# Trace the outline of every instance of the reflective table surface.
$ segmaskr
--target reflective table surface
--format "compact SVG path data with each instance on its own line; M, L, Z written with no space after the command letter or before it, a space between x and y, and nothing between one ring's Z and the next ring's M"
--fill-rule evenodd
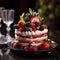
M52 52L50 52L39 54L35 55L37 54L33 55L29 54L32 56L26 55L24 54L26 53L24 53L20 55L18 55L12 52L7 45L3 47L0 47L0 60L60 60L60 56L59 47L57 46L54 50L53 48ZM17 52L16 51L16 53L17 53Z

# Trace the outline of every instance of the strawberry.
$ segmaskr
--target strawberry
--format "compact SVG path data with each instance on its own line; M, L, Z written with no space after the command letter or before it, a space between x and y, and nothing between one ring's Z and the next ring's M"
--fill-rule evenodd
M48 49L50 47L50 43L46 42L43 44L43 47L44 49Z
M33 47L32 49L33 51L37 51L39 49L37 47Z
M18 29L21 33L23 30L23 28L21 27Z
M42 20L41 20L36 17L32 17L31 20L31 22L38 22L40 25L42 22Z
M24 27L25 25L26 24L21 21L18 22L18 27Z
M49 27L46 25L44 25L44 29L47 29Z
M13 45L13 48L17 48L17 45L15 41L12 45Z

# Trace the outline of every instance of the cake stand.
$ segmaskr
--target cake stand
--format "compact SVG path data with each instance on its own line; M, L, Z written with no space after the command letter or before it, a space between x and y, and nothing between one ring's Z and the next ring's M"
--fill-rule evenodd
M43 53L46 53L51 54L51 53L55 54L54 48L55 49L57 47L57 43L56 42L51 40L51 47L48 49L44 50L32 51L26 51L22 49L24 48L18 49L19 48L14 48L10 45L12 44L10 42L9 45L8 45L10 49L11 53L18 55L25 55L26 56L27 55L29 56L34 55L32 56L36 55L39 55Z

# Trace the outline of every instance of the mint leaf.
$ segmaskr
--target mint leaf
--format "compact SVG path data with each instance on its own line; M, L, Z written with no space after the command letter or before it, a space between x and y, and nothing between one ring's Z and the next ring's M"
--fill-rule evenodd
M21 16L24 17L24 13L23 12Z
M24 23L25 23L24 18L24 13L22 13L22 15L20 17L20 21Z
M30 7L29 10L29 12L32 16L33 11Z

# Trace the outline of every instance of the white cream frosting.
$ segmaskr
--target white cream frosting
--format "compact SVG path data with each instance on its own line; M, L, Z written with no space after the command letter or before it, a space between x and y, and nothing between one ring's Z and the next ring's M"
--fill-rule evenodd
M48 29L44 29L43 31L37 30L34 32L35 31L29 32L31 31L21 32L15 29L15 34L20 34L24 36L31 35L38 35L46 33L48 33Z

